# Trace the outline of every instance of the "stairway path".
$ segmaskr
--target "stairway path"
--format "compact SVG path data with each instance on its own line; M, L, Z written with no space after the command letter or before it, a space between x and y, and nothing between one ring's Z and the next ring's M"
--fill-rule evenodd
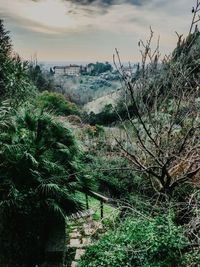
M69 241L68 248L76 249L75 250L75 255L73 260L71 264L71 267L76 267L82 255L84 255L86 248L91 245L94 241L94 236L97 234L101 234L105 232L105 230L103 226L101 221L97 221L93 220L92 216L95 212L91 209L86 211L77 213L72 215L70 218L70 224Z

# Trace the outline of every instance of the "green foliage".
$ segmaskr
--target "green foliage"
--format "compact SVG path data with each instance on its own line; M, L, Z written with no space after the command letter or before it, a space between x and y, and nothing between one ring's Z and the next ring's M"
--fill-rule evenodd
M78 267L94 267L98 266L111 267L133 266L150 267L160 267L187 266L182 260L182 256L181 252L185 249L187 241L183 234L183 230L179 227L175 226L172 220L171 216L159 216L154 218L141 218L129 217L115 230L108 233L99 241L94 245L87 249L86 254L82 257Z
M52 87L54 87L52 75L51 73L45 73L41 66L36 64L30 63L28 66L28 74L30 78L30 79L33 83L38 89L39 91L50 90L48 91L55 89Z
M30 81L28 76L26 72L26 63L23 63L17 55L13 56L11 52L12 52L12 48L11 41L9 36L9 32L7 32L4 28L2 20L0 20L0 100L3 100L9 98L12 104L18 105L28 98L27 97L34 95L36 91L36 89Z
M3 22L4 21L0 20L0 53L1 57L4 56L2 55L9 56L12 50L12 46L11 41L9 35L9 31L6 31L4 27Z
M114 122L118 120L118 116L116 112L114 110L112 104L108 104L106 105L105 105L100 113L96 114L93 112L92 111L89 115L89 120L90 124L94 125L96 124L105 125L109 125Z
M9 116L11 111L10 102L8 101L2 101L4 102L0 102L0 133L5 129L8 124Z
M0 258L10 262L31 264L42 260L44 251L44 247L49 231L49 227L56 220L63 221L65 214L69 214L74 211L80 208L80 204L75 194L77 190L82 190L89 187L89 178L81 176L82 168L80 161L80 151L72 134L68 126L56 121L49 115L31 107L21 109L16 115L12 117L10 123L5 130L0 133L0 160L1 164L0 173L0 213L1 223Z
M118 199L121 198L128 197L130 193L134 192L139 190L139 186L137 183L136 178L132 172L127 170L123 171L121 169L128 167L127 161L123 158L115 156L113 157L95 155L91 156L87 155L85 158L87 164L86 168L89 170L92 170L93 178L95 180L98 182L98 189L100 192L104 192L104 194L111 196Z
M100 74L108 71L112 71L112 67L108 62L104 63L96 62L95 64L93 63L88 64L88 73L93 76L96 76Z
M96 126L90 126L86 127L85 131L85 135L86 133L89 137L93 138L93 137L95 138L96 136L99 140L100 138L100 137L104 135L104 129L103 127L99 125L94 125Z
M45 91L43 93L39 94L36 100L36 106L37 106L42 109L55 112L58 115L68 115L79 114L79 112L77 107L75 104L68 101L64 98L64 96L58 93L57 93Z
M113 108L112 104L108 104L103 107L102 111L97 114L93 113L95 112L90 112L89 116L89 120L90 124L94 125L97 124L108 126L113 123L115 124L119 122L121 120L126 120L134 115L135 109L133 105L131 104L130 103L127 107L126 103L123 103L123 101L119 101L116 106L117 107Z
M187 265L185 266L198 267L199 267L200 261L200 252L198 248L197 249L193 249L192 251L185 254L184 256L184 260Z

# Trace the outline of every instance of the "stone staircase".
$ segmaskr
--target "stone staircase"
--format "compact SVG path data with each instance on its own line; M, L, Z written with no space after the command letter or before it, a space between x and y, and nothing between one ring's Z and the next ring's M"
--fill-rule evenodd
M74 214L70 217L69 236L69 240L68 249L74 249L75 251L75 255L73 260L71 263L70 267L76 267L81 257L85 253L86 247L90 246L94 241L94 237L98 234L104 233L105 231L104 229L101 221L97 221L93 220L92 216L95 212L95 211L91 209L86 211Z

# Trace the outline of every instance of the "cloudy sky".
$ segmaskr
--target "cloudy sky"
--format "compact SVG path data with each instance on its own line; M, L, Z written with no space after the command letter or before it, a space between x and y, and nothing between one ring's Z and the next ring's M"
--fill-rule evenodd
M192 15L191 10L195 0L0 0L0 18L4 19L6 28L11 32L14 48L23 58L30 59L36 52L39 61L112 61L112 55L116 46L119 50L124 61L136 62L139 58L139 54L137 45L140 38L147 39L149 32L149 26L152 26L156 36L160 35L161 39L161 50L162 54L168 53L172 50L176 43L176 36L175 31L182 34L187 34Z

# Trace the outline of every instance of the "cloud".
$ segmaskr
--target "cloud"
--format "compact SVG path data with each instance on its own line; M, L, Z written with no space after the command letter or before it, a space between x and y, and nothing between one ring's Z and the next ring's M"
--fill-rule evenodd
M18 0L12 1L12 5L6 0L0 0L0 16L5 18L6 23L13 34L15 43L17 43L21 53L22 42L27 46L36 47L40 54L58 54L58 50L62 54L69 52L74 56L80 57L82 53L84 59L86 49L88 54L111 55L113 50L116 46L125 53L127 58L132 52L134 56L138 53L137 44L140 38L145 39L148 35L148 29L151 24L156 36L161 35L161 43L164 53L168 53L176 45L176 39L175 30L182 34L187 33L190 16L191 3L187 0L94 0L40 0L36 1L28 0ZM39 47L42 41L44 48ZM48 41L45 44L45 37Z
M13 24L17 25L22 28L35 32L55 35L74 32L82 32L94 29L106 31L111 31L115 30L117 24L125 23L123 28L127 27L125 18L133 16L134 12L132 4L128 3L121 5L123 3L113 4L108 10L105 5L111 5L111 0L103 0L99 1L85 0L76 1L48 0L33 1L21 0L16 0L12 6L5 0L1 0L0 5L1 9L0 14L9 20ZM88 3L92 1L92 5Z
M175 31L178 24L178 28L181 20L185 26L183 19L183 14L181 14L184 5L188 6L187 0L177 0L176 3L172 0L94 0L39 0L35 1L31 0L15 0L11 6L7 0L0 0L0 13L5 17L9 17L13 22L21 27L29 30L35 32L57 35L60 34L74 32L82 32L90 30L99 30L111 32L120 32L136 34L143 33L145 28L147 29L150 25L155 26L157 31L166 33L166 28L175 22L174 29Z
M101 6L107 7L109 6L123 4L128 4L126 3L133 5L141 6L148 2L151 2L151 0L64 0L62 1L71 2L75 4L85 5L89 5L94 4ZM40 2L43 0L30 0L33 2Z
M118 4L118 5L121 4L125 4L129 3L128 4L141 6L146 2L148 1L146 0L70 0L71 2L80 4L84 5L88 5L96 3L97 4L104 6L110 6Z

